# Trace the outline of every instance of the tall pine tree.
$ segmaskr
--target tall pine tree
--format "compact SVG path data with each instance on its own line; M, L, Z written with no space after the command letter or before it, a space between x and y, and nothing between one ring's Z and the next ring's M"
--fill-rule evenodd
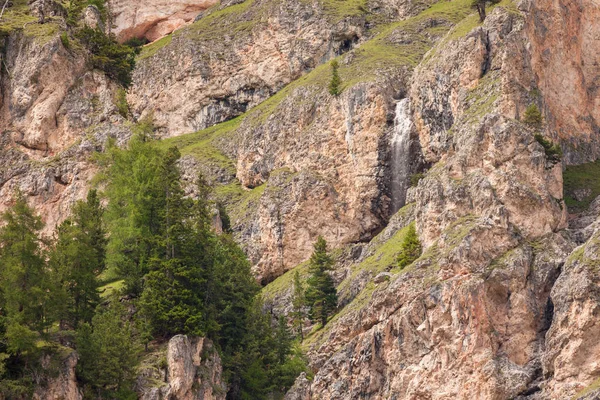
M77 329L81 321L90 323L100 299L98 289L100 285L98 275L104 270L105 262L106 235L103 222L103 211L96 190L90 190L86 201L80 201L75 205L72 217L61 224L58 230L58 235L50 256L50 265L57 281L57 292L52 297L60 303L55 305L59 312L59 317L62 329Z
M314 246L314 250L309 262L309 270L311 275L307 282L306 300L309 307L309 316L311 320L320 322L322 327L326 325L329 316L333 314L337 306L337 292L332 278L329 273L333 266L333 260L327 251L327 244L324 238L319 236Z
M124 279L126 292L134 296L139 296L143 288L143 277L148 272L150 259L163 249L159 248L162 243L157 243L162 237L164 211L166 199L164 195L163 178L161 174L164 152L152 141L153 125L148 121L143 121L137 127L127 149L121 149L111 143L105 155L100 157L99 162L104 167L102 176L107 183L105 192L109 202L106 212L107 221L110 237L107 247L107 268L109 272Z
M201 335L205 334L203 290L210 265L210 250L208 240L208 227L204 218L205 210L197 208L191 199L185 198L181 184L181 176L177 163L180 157L178 148L170 148L167 153L159 169L161 175L160 184L165 206L161 211L161 219L162 223L161 236L155 240L161 250L151 258L149 266L150 271L146 274L141 303L144 314L148 317L154 335L166 337L179 333Z
M2 313L5 321L5 333L8 351L14 354L20 354L34 349L36 337L46 329L52 322L48 313L49 295L50 287L44 255L41 248L41 241L38 235L43 225L40 217L35 215L33 210L28 206L24 197L18 193L15 205L1 216L5 225L0 230L0 274L2 278L0 283L4 304Z

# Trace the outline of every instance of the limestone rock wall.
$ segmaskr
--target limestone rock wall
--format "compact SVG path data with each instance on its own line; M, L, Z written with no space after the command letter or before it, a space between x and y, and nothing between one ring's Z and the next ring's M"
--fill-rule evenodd
M238 149L238 177L243 185L252 187L262 185L267 186L260 201L257 215L250 224L239 226L243 240L248 246L258 278L269 281L306 259L318 235L323 235L334 249L345 243L362 241L371 237L376 230L383 225L388 213L389 199L385 194L386 145L390 128L389 115L391 106L388 101L393 95L381 84L371 83L353 87L336 99L321 90L300 88L279 105L277 112L263 124L254 126L251 119L240 128L240 143Z
M600 377L594 362L597 349L592 319L597 305L595 269L595 235L581 248L575 250L578 234L568 231L562 192L561 165L548 162L541 146L533 138L534 130L518 121L520 111L532 100L530 91L537 79L528 61L527 10L498 7L490 14L483 25L459 39L451 35L429 54L410 80L413 115L425 158L433 164L416 188L409 190L417 229L425 249L422 257L406 271L391 270L388 280L375 280L307 343L311 364L318 370L311 384L300 379L288 395L289 399L385 398L410 399L560 399L573 397Z

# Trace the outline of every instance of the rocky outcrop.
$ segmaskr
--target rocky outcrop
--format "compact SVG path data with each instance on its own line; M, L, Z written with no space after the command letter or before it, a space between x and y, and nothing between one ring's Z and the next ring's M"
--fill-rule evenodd
M221 377L222 369L221 360L214 346L208 339L181 335L176 335L168 342L164 364L158 359L157 365L147 366L140 371L137 383L137 390L141 400L177 399L182 400L225 400L226 388Z
M64 358L60 360L57 373L51 371L52 356L46 356L42 359L41 366L49 375L46 381L41 384L37 385L33 397L34 400L54 400L58 399L65 400L82 400L83 396L78 386L75 370L78 360L78 356L74 351L70 350Z
M115 34L120 42L124 42L133 38L144 38L152 42L170 33L183 26L193 22L199 13L218 3L218 0L203 0L197 1L183 0L171 1L157 0L147 1L137 0L133 1L119 0L109 0L108 4L111 16L111 32Z
M238 154L238 176L242 184L250 187L266 185L255 219L247 227L241 226L241 234L248 246L258 278L269 281L306 259L318 235L324 236L331 246L338 247L342 244L367 240L384 222L388 212L389 198L382 193L386 188L383 179L386 160L385 144L389 130L388 117L390 106L386 99L393 95L377 84L355 85L336 100L320 89L300 88L279 105L277 112L263 124L255 126L250 118L240 129L241 141ZM287 119L279 119L278 115L286 115Z
M597 285L600 280L600 229L597 228L600 218L596 223L596 230L590 239L583 245L577 248L568 258L563 268L563 272L552 289L551 297L554 310L552 324L546 336L546 349L543 359L543 368L544 376L548 381L543 387L547 398L572 398L592 383L600 379L600 367L596 361L600 355L600 344L597 339L600 334L600 327L597 320L600 309L600 292Z

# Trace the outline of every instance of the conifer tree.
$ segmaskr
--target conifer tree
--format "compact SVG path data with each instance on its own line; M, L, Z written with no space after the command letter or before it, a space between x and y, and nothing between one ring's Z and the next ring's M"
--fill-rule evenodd
M322 327L326 325L328 317L335 311L337 304L337 292L332 278L329 273L333 265L333 260L327 251L327 245L324 238L319 237L314 246L314 251L309 262L309 270L311 275L307 282L306 300L309 307L309 316L311 320L320 322Z
M77 336L77 349L80 359L77 365L78 376L94 394L94 398L106 395L102 398L115 398L114 394L126 392L131 392L129 387L135 376L135 368L141 348L134 334L132 323L125 318L125 307L114 297L108 307L100 310L94 317L91 324L84 323L80 326Z
M286 360L291 351L292 345L292 336L289 330L286 319L283 315L278 318L278 323L274 338L275 342L275 348L277 363L281 364L285 363Z
M191 199L184 198L181 182L180 172L177 165L180 155L176 148L170 148L167 153L159 169L161 175L160 184L165 206L162 210L162 235L156 238L157 243L162 250L151 258L149 264L150 271L145 275L145 285L141 300L142 307L149 320L155 335L167 337L179 333L200 335L204 334L203 323L203 298L202 287L206 280L207 252L203 250L203 240L206 227L203 221L199 221L199 210L194 214L194 205Z
M304 321L306 317L306 311L305 313L306 304L305 289L300 278L299 272L295 271L294 275L293 286L292 309L292 325L294 330L302 342L303 338L303 329Z
M27 204L24 196L18 193L15 205L1 216L5 225L0 230L0 284L3 300L2 316L5 321L5 333L8 351L14 354L19 354L33 349L37 335L43 332L52 322L48 313L49 293L50 287L45 262L45 258L41 249L41 241L38 235L43 226L41 219Z
M331 80L329 86L329 93L334 96L338 96L341 92L341 79L339 73L339 63L335 60L334 59L331 63L332 75Z
M107 247L106 263L108 269L124 279L126 292L134 296L139 296L142 291L143 276L148 272L150 259L155 256L158 251L167 251L159 248L158 238L162 237L164 226L161 219L164 215L165 203L164 189L161 185L161 175L159 170L163 162L164 152L152 142L153 125L149 120L144 120L135 128L135 133L130 141L127 149L121 149L110 143L106 154L100 158L100 164L104 166L103 177L107 183L106 192L109 203L106 211L107 223L111 235Z
M409 227L401 245L401 250L398 256L397 262L399 267L403 268L411 264L420 257L422 251L422 247L417 234L413 223Z
M59 310L59 318L63 329L68 328L77 329L80 322L91 322L95 310L100 301L98 290L99 284L98 275L104 270L105 260L106 236L103 221L103 211L96 190L90 190L86 202L80 201L75 205L72 217L61 224L58 229L57 239L50 256L50 263L57 282L57 290L53 296L54 302Z

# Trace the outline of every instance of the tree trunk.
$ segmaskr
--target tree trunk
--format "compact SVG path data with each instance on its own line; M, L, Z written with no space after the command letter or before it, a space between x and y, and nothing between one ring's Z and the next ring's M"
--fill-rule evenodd
M480 20L480 22L484 22L484 21L486 17L485 5L485 1L479 1L477 4L477 10L479 14Z

